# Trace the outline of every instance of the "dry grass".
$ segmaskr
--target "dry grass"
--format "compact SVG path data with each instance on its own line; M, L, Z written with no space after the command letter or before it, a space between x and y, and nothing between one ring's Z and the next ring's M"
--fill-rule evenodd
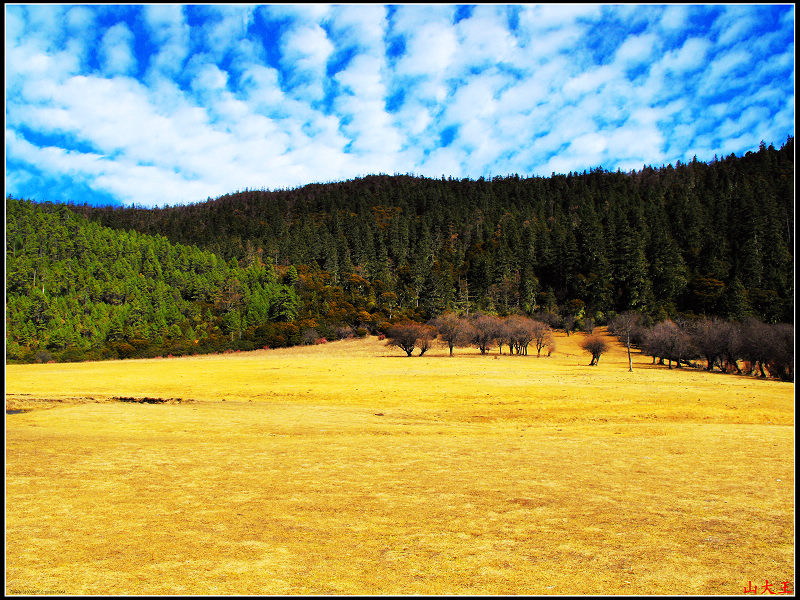
M740 594L749 585L794 583L794 390L793 384L653 366L638 354L630 374L624 349L617 345L592 368L576 337L558 337L559 351L550 358L482 356L470 349L449 358L445 349L410 359L373 338L312 347L174 359L7 366L7 408L35 410L6 416L6 593L131 594ZM111 402L120 396L184 399L164 405Z

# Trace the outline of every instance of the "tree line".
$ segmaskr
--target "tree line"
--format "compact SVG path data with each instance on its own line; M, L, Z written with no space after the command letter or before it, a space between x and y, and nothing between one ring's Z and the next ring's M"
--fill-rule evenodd
M768 324L752 317L739 323L716 318L668 320L648 325L642 313L629 311L612 317L607 330L627 348L629 370L633 371L631 348L637 349L669 368L687 366L720 372L778 378L785 381L794 381L794 343L793 326L789 324ZM483 355L496 347L501 355L505 345L509 354L528 355L528 346L533 345L539 358L544 350L549 357L556 349L554 330L560 328L569 335L579 324L571 319L563 319L552 313L539 313L536 319L517 314L505 317L480 313L467 316L447 312L425 323L406 320L387 326L385 333L388 346L400 348L410 357L416 348L422 357L436 341L446 346L453 357L455 347L476 347ZM587 334L579 344L591 357L590 366L597 365L600 357L610 348L605 338L595 333L593 321L587 320L580 327ZM698 359L706 362L705 366L698 364Z
M660 364L667 363L668 368L690 366L712 371L778 378L785 381L794 381L794 338L793 325L785 323L769 324L754 318L749 318L742 322L733 322L713 317L694 320L679 319L662 321L649 327L635 325L630 332L631 343ZM618 333L624 337L625 333L618 329ZM694 361L703 361L705 365L699 364Z
M387 327L385 334L387 345L401 348L409 357L417 347L421 357L431 346L432 342L438 338L448 347L451 357L455 347L475 346L485 355L492 347L497 346L501 355L505 345L509 354L527 355L529 346L533 344L539 357L545 348L549 356L556 349L551 326L542 321L522 315L512 315L505 317L487 314L474 314L470 317L463 317L449 311L425 323L404 320Z

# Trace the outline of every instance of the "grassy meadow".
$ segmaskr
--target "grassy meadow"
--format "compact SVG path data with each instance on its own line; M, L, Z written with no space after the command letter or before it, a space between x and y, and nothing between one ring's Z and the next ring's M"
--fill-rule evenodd
M625 349L615 342L594 368L578 345L582 335L560 336L551 357L480 355L477 350L435 348L419 359L372 338L305 347L194 357L60 364L6 366L6 594L742 594L749 584L794 591L794 385L789 383L652 365L650 358L634 354L634 372L629 374ZM120 402L119 397L170 399L161 405Z

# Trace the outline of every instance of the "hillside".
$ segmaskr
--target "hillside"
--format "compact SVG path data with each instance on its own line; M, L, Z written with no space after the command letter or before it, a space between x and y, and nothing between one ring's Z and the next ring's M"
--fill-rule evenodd
M292 329L299 302L293 288L277 283L273 267L256 262L241 267L236 260L225 261L208 251L192 246L171 243L164 237L105 228L58 205L43 205L8 198L6 204L6 351L8 360L32 361L69 360L155 356L172 352L184 354L243 347L286 344L285 328Z
M742 321L752 316L769 323L793 322L793 137L780 149L762 146L760 151L707 164L698 162L628 173L602 171L529 179L514 176L477 181L381 175L278 192L245 191L195 205L155 209L94 207L6 199L7 360L24 362L138 357L277 347L384 331L389 324L404 319L424 321L446 312L538 315L557 326L607 323L614 314L632 309L644 315L646 323L702 315Z
M251 261L257 258L278 266L286 282L298 283L290 264L302 275L297 290L304 298L305 316L326 322L326 307L333 302L353 326L362 308L372 319L360 318L363 326L401 314L423 320L449 309L482 310L504 314L541 310L582 311L603 323L608 313L636 309L658 320L684 313L740 318L750 313L768 322L793 321L793 202L794 150L791 136L780 149L765 146L740 158L732 155L708 164L697 161L627 173L598 170L546 178L496 177L490 180L431 179L406 175L378 175L337 183L309 185L295 190L239 192L197 204L155 209L70 207L105 226L167 236L171 241L201 246L228 260Z

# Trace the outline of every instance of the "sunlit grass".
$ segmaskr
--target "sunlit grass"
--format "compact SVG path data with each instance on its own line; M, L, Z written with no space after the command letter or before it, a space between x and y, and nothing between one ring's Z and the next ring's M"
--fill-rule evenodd
M617 345L592 368L575 335L557 337L558 349L552 357L482 356L474 349L431 350L423 358L409 357L373 338L288 349L196 357L7 367L7 407L35 410L6 416L6 591L117 594L741 594L748 583L794 581L794 415L793 384L654 366L637 354L630 374L624 349ZM182 398L180 403L147 405L113 402L112 397Z

